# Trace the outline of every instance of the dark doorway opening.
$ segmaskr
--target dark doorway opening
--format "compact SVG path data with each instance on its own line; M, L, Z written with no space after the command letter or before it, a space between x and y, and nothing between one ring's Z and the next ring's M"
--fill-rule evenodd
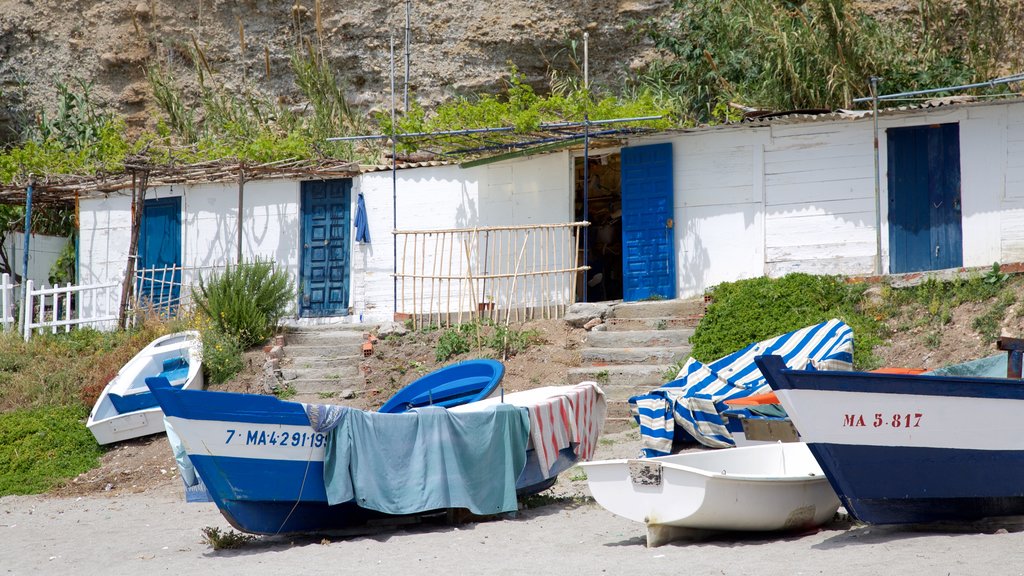
M586 262L592 268L587 272L585 284L581 278L577 290L577 301L597 302L622 299L623 290L622 257L622 234L621 161L620 154L616 152L590 155L586 178L588 185L588 195L584 203L584 158L576 157L574 163L575 201L575 216L577 221L585 220L591 223L586 233L588 254L584 252L584 246L580 243L581 257L586 254Z

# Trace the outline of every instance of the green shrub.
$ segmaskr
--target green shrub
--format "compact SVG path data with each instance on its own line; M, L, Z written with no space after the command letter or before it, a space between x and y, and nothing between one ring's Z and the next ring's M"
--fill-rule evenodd
M0 414L0 497L12 494L33 494L47 491L65 479L73 477L97 466L102 450L86 427L80 422L86 415L85 408L77 406L49 406Z
M870 351L881 341L882 324L859 311L859 303L866 286L846 283L838 277L794 273L778 279L758 278L721 284L709 291L713 299L691 340L692 356L704 362L709 362L756 342L834 318L842 319L853 328L855 340L855 364L860 368L870 368L875 361Z
M439 362L444 362L456 355L468 352L470 349L470 345L462 329L464 325L459 327L446 330L439 338L435 353L435 359Z
M209 384L220 384L227 381L243 369L242 353L243 348L235 336L221 332L215 329L208 329L201 332L203 346L202 355L203 365Z
M278 270L270 261L257 260L228 268L206 280L200 278L197 288L193 288L193 298L199 310L210 319L215 327L224 334L234 336L244 350L263 342L272 335L279 319L286 313L294 295L291 282L284 270Z

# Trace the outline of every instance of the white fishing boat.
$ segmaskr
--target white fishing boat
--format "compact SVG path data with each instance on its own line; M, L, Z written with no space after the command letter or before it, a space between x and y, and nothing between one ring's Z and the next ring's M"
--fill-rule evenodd
M87 425L99 444L103 445L152 434L164 432L163 412L146 384L146 378L163 377L174 387L186 389L201 389L204 384L201 362L201 340L198 331L184 331L163 336L153 341L126 363L102 391L90 414Z
M833 518L840 504L826 477L805 444L794 442L759 445L721 450L691 452L655 458L630 460L626 459L578 463L586 472L591 493L600 505L615 514L647 525L647 546L658 546L693 531L723 530L734 531L787 531L808 529L826 523Z

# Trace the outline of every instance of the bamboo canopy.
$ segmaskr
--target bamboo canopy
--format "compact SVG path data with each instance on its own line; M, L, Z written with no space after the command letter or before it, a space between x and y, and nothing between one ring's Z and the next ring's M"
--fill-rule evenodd
M32 183L34 187L33 203L74 204L77 195L79 199L101 197L112 193L131 190L133 186L133 177L140 172L148 173L148 187L155 187L174 184L227 183L237 183L244 170L244 180L271 179L331 179L352 177L362 172L359 165L348 161L328 160L291 159L261 164L253 164L233 159L224 159L185 165L171 165L150 163L144 156L126 159L123 171L115 174L100 174L89 176L61 175L28 175L11 184L0 184L0 204L25 204L27 186Z

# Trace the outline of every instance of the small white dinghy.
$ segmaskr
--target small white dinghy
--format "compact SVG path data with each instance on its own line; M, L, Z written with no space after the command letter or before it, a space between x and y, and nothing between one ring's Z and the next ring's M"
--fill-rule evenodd
M87 425L99 444L103 445L152 434L164 432L163 412L146 384L146 377L165 377L172 386L189 389L202 389L204 384L201 362L201 340L198 331L184 331L163 336L153 341L126 363L102 391L90 414Z
M618 515L648 525L647 545L654 547L696 531L717 530L746 531L775 531L808 529L825 523L834 517L840 502L806 444L798 442L757 445L746 447L686 453L647 459L582 462L577 464L585 469L591 494L602 507Z

